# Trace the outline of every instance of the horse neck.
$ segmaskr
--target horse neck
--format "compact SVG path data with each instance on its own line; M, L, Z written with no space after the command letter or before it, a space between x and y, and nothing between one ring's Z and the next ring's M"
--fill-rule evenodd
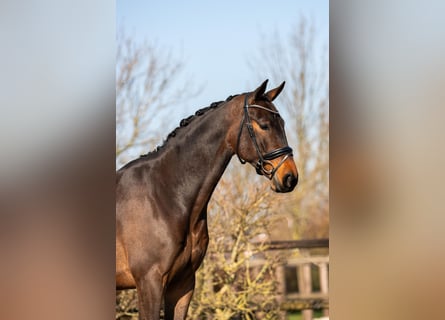
M162 171L170 170L169 179L172 179L170 186L174 186L178 194L183 195L192 202L204 203L206 205L213 191L225 170L232 157L235 153L226 141L228 132L231 125L230 121L226 115L229 111L229 105L223 105L215 109L208 111L203 115L195 119L188 126L181 129L174 138L171 139L166 147L164 158L161 162L166 168Z

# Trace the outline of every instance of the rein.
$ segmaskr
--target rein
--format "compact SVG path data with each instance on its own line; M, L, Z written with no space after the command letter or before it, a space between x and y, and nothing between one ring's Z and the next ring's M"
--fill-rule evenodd
M256 150L259 159L255 165L256 171L258 175L264 175L270 179L272 179L274 175L281 165L285 162L288 157L292 155L293 150L288 146L276 149L270 152L263 154L260 149L256 138L251 119L248 112L248 108L256 108L264 110L274 114L279 115L279 112L266 108L262 106L253 104L251 105L247 104L248 95L246 93L244 104L244 114L240 125L240 129L238 134L236 152L239 160L242 164L246 164L246 160L242 159L238 152L239 148L239 144L243 129L245 123L250 137ZM275 168L270 160L275 159L282 156L284 156ZM266 168L269 167L270 169Z

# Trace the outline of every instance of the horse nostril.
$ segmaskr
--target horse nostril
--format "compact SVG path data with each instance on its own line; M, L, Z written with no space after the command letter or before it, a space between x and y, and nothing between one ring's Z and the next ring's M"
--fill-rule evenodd
M298 176L294 176L293 174L287 174L284 179L284 183L287 188L291 188L295 187L298 182Z

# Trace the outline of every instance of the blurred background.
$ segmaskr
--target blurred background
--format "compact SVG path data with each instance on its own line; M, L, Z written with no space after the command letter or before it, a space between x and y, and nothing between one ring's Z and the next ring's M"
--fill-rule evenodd
M224 14L208 16L204 29L209 30L220 19L243 21L243 28L230 32L234 37L245 28L259 28L225 54L240 55L243 71L216 85L218 71L200 80L197 65L191 65L194 56L184 42L168 43L150 33L136 37L137 25L116 26L124 19L119 3L93 0L25 1L15 0L0 2L0 89L0 138L2 151L0 159L0 319L113 319L116 315L115 280L115 169L121 165L116 155L116 75L116 56L120 29L136 42L143 41L162 50L164 58L170 50L175 62L182 61L185 78L193 85L192 96L180 111L149 145L158 145L180 120L200 108L235 93L251 90L268 76L271 86L287 80L287 88L277 101L277 106L289 122L285 104L293 80L252 71L250 59L261 55L264 48L252 44L256 37L267 45L269 37L275 38L275 27L265 22L273 20L284 47L298 28L301 14L320 32L324 19L311 19L320 11L314 10L308 15L298 9L286 26L279 23L291 11L289 5L261 2L232 5ZM443 192L444 170L443 130L444 108L444 1L377 1L367 2L331 0L329 4L329 163L329 318L334 319L442 319L445 284ZM273 14L256 25L251 23L264 7ZM173 4L162 13L149 19L164 19L177 6ZM196 10L190 19L197 23L204 18L199 9L188 3ZM227 48L229 42L222 37L218 47ZM246 207L259 193L253 192L246 200ZM205 56L210 57L218 52L210 46ZM294 157L301 169L306 165L299 156ZM286 123L287 132L292 136L292 123ZM242 167L239 174L249 174L252 170ZM303 239L303 227L294 236ZM254 211L269 217L264 208ZM291 141L292 147L297 151L299 142ZM292 238L288 227L282 235ZM136 150L127 157L138 156L141 151ZM267 66L256 62L255 70ZM272 205L275 198L261 202ZM249 43L241 53L240 45ZM184 3L180 12L187 12ZM299 224L290 229L298 230Z

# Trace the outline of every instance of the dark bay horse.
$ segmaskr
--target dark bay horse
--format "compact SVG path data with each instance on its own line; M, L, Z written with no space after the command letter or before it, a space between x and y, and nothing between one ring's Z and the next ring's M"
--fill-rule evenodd
M277 192L291 192L298 182L298 172L292 156L292 150L288 145L284 129L284 123L272 101L277 97L284 87L284 82L278 87L266 92L267 79L255 91L234 96L197 111L195 115L182 120L180 126L170 134L162 147L127 164L117 172L116 207L116 289L137 288L140 319L159 319L163 300L165 319L185 319L195 284L195 273L204 258L209 240L207 226L207 205L215 188L230 160L236 154L241 162L252 164L258 173L270 179L272 189Z

